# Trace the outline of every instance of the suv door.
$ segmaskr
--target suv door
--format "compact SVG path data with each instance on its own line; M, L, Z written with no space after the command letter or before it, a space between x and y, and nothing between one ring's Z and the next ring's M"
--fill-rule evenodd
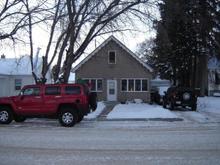
M46 114L54 114L56 111L58 107L58 106L62 99L61 94L61 86L46 86L44 90L44 105L43 107Z
M41 113L42 107L42 99L40 87L28 87L23 89L19 98L16 103L19 114L28 115L36 115Z

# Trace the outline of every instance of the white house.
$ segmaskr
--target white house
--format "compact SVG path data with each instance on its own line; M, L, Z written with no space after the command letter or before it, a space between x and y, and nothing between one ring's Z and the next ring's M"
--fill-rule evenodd
M33 78L32 75L30 57L27 55L20 58L5 58L5 56L3 54L0 59L0 96L7 96L16 95L18 94L20 90L24 85L33 84L35 83ZM39 60L41 59L37 57L34 61L34 66L36 74L39 75L42 67L42 60ZM51 81L50 76L48 76L49 81Z

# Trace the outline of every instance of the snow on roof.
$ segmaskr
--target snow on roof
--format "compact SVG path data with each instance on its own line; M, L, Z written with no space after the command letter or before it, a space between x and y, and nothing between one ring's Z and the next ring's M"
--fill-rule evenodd
M28 55L26 55L19 58L8 58L0 59L0 74L5 75L32 75L31 65L30 58ZM39 68L39 66L36 67Z
M71 70L74 72L78 69L93 56L102 48L106 45L111 41L114 41L129 54L134 58L142 65L151 72L153 72L153 70L150 66L145 63L134 53L129 49L126 46L113 36L111 36L107 39L99 46L90 54L86 57L78 64Z

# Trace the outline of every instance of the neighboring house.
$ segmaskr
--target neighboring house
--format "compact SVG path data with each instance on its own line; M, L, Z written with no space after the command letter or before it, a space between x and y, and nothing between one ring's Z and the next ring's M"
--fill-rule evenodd
M0 59L0 96L6 96L17 95L22 87L25 85L32 84L36 83L35 82L32 76L31 65L29 56L24 56L20 58L5 58L5 56L3 54ZM34 62L34 66L35 72L38 76L39 75L41 70L42 64L42 60L38 59L35 59Z
M76 66L72 70L76 75L76 80L81 79L91 84L91 90L97 92L99 100L116 101L124 102L130 100L137 99L141 99L146 102L150 102L150 81L152 78L152 68L148 65L142 61L131 51L129 49L113 36L111 36L106 40L90 54Z
M163 93L167 91L167 89L171 86L171 82L170 80L162 79L158 78L160 77L156 77L156 78L151 80L151 85L152 91L158 91L158 93L162 96L165 94Z
M208 95L210 96L214 96L212 95L218 96L216 95L220 96L220 61L216 58L215 57L211 58L208 62Z

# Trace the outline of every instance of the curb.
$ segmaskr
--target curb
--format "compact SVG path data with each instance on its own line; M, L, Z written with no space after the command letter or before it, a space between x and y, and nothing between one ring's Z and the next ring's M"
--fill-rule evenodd
M173 122L177 121L181 121L185 120L181 118L131 118L125 119L121 118L115 119L106 119L108 118L104 119L97 118L94 120L101 121L162 121Z

